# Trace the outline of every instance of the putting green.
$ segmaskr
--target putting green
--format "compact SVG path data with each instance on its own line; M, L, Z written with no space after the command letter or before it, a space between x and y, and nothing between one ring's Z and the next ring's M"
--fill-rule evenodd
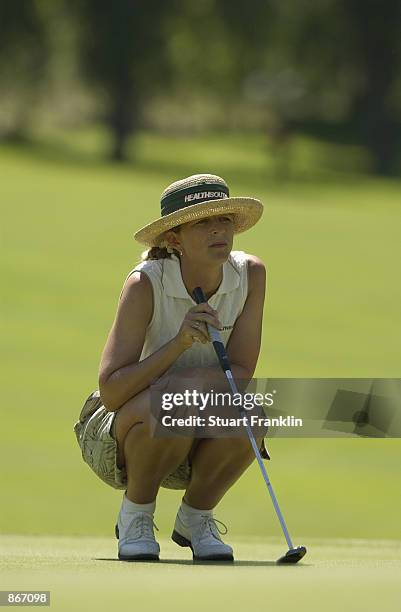
M164 562L157 564L116 563L117 542L111 537L122 494L107 487L83 464L72 428L86 397L97 385L98 365L124 278L139 260L141 248L132 241L132 233L157 215L160 192L171 180L205 169L223 175L232 187L232 193L259 196L267 207L263 220L252 232L236 236L235 247L261 256L269 269L262 349L256 374L260 377L400 377L401 285L394 281L394 265L400 259L401 182L368 178L338 171L320 176L312 167L285 184L268 178L264 138L172 139L143 134L137 142L137 164L122 167L101 163L94 154L96 141L82 142L78 134L69 132L70 143L1 148L2 185L9 229L4 237L2 280L5 287L3 341L5 351L2 428L4 432L0 452L3 471L0 529L9 535L0 537L3 589L51 589L53 610L114 610L118 604L147 610L162 603L164 609L230 608L230 612L252 606L288 610L399 610L400 539L400 439L272 439L267 442L273 461L266 465L295 544L305 544L309 551L302 565L278 568L271 562L285 552L284 541L257 466L253 465L223 499L215 516L228 523L237 561L234 566L192 566L189 551L177 548L168 538L182 492L161 490L156 517ZM341 154L342 167L347 168L347 157Z
M275 565L274 560L286 551L283 542L276 538L247 538L231 540L237 558L235 564L212 564L192 565L190 550L179 548L166 538L159 538L162 559L160 563L134 563L120 562L116 559L117 543L113 538L31 536L27 537L8 535L0 537L2 580L2 589L51 590L51 608L58 611L91 609L99 612L114 609L119 605L130 606L134 609L149 610L163 604L163 610L196 610L229 608L230 612L248 610L250 605L269 607L274 606L276 610L317 610L336 611L340 608L355 612L382 609L389 611L398 609L401 590L399 579L401 567L401 541L380 540L310 539L297 541L308 546L308 554L299 565L286 567Z

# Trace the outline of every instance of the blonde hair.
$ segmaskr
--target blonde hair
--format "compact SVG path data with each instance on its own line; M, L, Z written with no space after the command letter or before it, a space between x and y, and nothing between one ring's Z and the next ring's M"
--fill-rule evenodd
M162 247L154 246L149 249L142 252L141 257L141 261L154 260L169 258L171 258L171 254L168 252L166 247Z
M167 247L163 246L154 246L142 252L141 257L141 261L154 260L170 258L172 253L167 250ZM179 231L180 226L175 226L168 231ZM179 256L179 251L172 247L172 251L175 255Z

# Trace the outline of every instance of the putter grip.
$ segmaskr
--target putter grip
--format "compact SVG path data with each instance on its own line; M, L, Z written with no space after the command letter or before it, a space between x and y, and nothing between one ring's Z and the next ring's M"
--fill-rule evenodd
M219 332L216 328L209 324L207 324L209 334L212 339L213 346L223 371L230 371L231 369L227 354ZM197 287L192 291L193 298L197 304L203 303L207 303L207 300L205 296L201 287Z

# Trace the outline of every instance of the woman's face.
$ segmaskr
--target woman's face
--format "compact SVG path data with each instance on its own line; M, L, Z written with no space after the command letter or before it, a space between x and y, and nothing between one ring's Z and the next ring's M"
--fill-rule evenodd
M222 214L201 219L189 222L181 225L178 232L169 232L171 240L178 250L183 251L183 257L188 257L189 260L215 262L222 262L226 261L232 249L234 230L233 215L229 214ZM173 240L171 237L172 233L174 236Z

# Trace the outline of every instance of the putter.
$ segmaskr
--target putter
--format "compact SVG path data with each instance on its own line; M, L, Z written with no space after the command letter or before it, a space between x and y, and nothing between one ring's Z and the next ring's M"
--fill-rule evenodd
M277 500L261 457L251 428L246 419L246 430L261 471L269 492L289 549L285 554L276 561L277 564L294 564L304 557L307 551L304 546L294 547ZM216 328L209 324L206 325L221 367L227 379L233 394L239 393L234 380L226 351L219 332ZM204 303L208 303L201 287L196 287L192 293L193 297L197 304ZM246 415L245 411L241 406L240 415Z

